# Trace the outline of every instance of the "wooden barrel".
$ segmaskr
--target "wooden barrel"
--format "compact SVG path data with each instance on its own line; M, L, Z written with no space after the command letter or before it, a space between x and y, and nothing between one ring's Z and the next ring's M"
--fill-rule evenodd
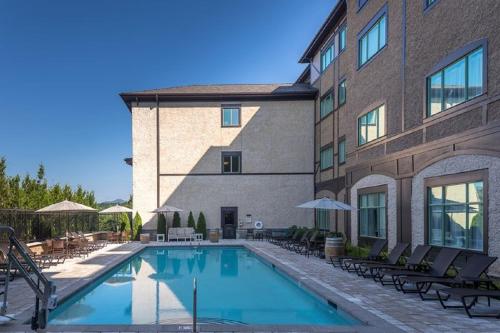
M337 237L333 238L326 238L325 241L325 259L330 262L330 257L335 257L345 255L344 240L342 237Z
M211 229L210 231L209 229L208 237L211 243L217 243L219 240L219 231L216 229Z

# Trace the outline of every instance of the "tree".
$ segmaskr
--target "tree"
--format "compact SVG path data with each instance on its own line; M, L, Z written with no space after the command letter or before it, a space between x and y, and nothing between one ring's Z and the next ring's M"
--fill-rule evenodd
M120 232L128 232L130 236L130 234L131 228L130 227L131 223L130 222L129 217L127 213L121 213L118 218L120 227Z
M190 211L188 218L187 227L190 227L194 229L196 228L195 223L195 222L192 212Z
M204 234L203 235L203 239L206 239L207 234L207 230L206 221L203 213L201 212L200 211L198 218L196 229L196 233Z
M9 189L8 178L6 174L6 161L5 157L1 157L0 160L0 208L9 208L8 204L9 198L8 199Z
M137 212L134 218L133 228L134 227L133 239L137 241L140 240L140 234L142 231L142 219L139 213Z
M174 228L178 228L181 227L181 221L180 216L178 212L174 212L173 219L172 227Z
M157 234L162 234L166 235L166 221L165 217L161 212L158 216L157 229Z

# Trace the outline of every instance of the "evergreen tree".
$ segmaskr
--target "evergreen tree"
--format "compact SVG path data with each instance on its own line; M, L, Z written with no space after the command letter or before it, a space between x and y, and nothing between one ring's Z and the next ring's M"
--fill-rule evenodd
M6 173L6 168L7 166L5 157L1 157L0 160L0 208L9 208L9 188L8 179Z
M165 236L167 231L166 228L166 221L165 217L161 212L158 216L157 229L157 234L165 234Z
M178 228L181 227L181 220L180 216L178 212L174 212L173 219L172 227L174 228Z
M195 223L195 222L192 212L190 211L188 218L187 226L192 228L194 229L196 228Z
M200 211L198 218L196 229L196 232L199 233L203 234L203 239L206 239L207 234L207 230L206 221L203 213L201 212Z
M133 239L138 241L139 239L140 241L140 234L142 230L142 219L139 213L137 212L135 215L133 224L134 230Z

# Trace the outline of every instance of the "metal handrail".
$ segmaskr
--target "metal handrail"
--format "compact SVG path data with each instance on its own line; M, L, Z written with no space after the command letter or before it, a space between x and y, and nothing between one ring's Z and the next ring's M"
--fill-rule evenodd
M48 280L16 237L12 227L0 225L0 234L6 233L9 240L9 249L7 255L8 260L3 301L0 311L0 315L5 315L7 311L7 307L8 289L11 271L12 268L16 268L36 295L35 304L35 310L31 322L31 328L34 330L41 329L45 329L48 319L48 315L49 309L55 308L57 302L57 298L55 294L56 288L52 281ZM20 259L16 254L20 255Z
M196 276L193 280L193 332L197 332L197 281Z

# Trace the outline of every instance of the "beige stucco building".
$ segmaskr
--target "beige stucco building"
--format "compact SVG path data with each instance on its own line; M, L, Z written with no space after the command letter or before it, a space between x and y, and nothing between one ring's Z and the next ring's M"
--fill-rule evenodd
M152 213L154 209L165 204L185 209L180 218L185 226L189 210L197 217L200 211L205 214L208 228L222 228L226 238L236 237L236 229L251 228L256 220L263 221L265 227L272 228L286 227L294 224L312 226L314 221L313 212L294 207L314 197L314 98L317 91L306 84L291 85L247 85L191 86L122 94L132 114L133 168L133 187L134 209L142 215L145 230L156 230L156 214Z

